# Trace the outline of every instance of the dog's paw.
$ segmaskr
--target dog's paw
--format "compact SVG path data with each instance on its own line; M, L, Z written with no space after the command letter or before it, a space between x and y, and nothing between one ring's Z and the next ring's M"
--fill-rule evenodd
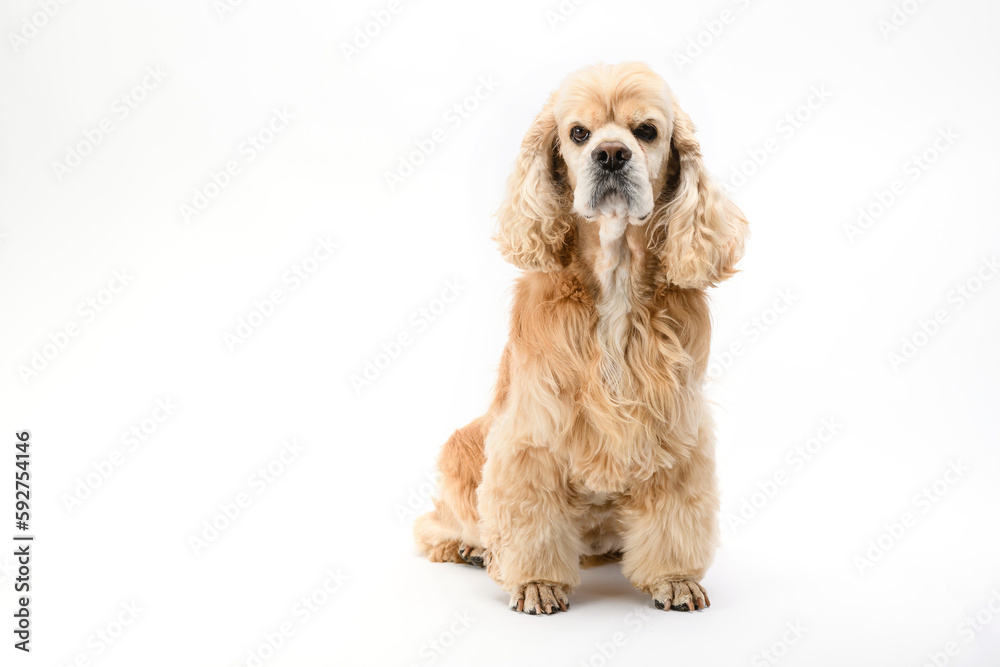
M461 562L459 555L460 546L458 540L450 540L427 547L427 558L432 562L457 563Z
M479 547L464 545L459 546L459 556L468 564L477 567L482 568L486 567L487 554L486 550Z
M670 609L678 611L689 611L705 609L711 605L704 588L697 582L690 580L666 581L655 587L652 592L653 601L656 608L664 610Z
M531 615L550 614L568 610L569 604L568 597L561 586L536 582L531 582L519 587L515 593L511 595L510 608L515 611L527 613Z

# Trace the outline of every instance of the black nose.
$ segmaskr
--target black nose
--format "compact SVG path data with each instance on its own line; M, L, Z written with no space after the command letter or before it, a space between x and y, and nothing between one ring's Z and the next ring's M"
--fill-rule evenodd
M592 159L596 161L602 169L613 172L622 168L632 155L631 151L621 142L613 141L600 143L592 153Z

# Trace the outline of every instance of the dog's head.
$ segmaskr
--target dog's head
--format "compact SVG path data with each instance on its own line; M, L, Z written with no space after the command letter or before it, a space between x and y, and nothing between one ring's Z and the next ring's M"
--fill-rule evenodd
M661 78L640 62L588 68L570 75L549 100L525 136L515 168L508 181L508 194L498 213L499 230L497 237L505 258L523 269L548 271L562 268L569 260L569 239L578 219L593 220L614 215L634 225L651 225L650 239L670 282L681 288L701 288L728 278L742 253L747 221L706 173L692 123Z

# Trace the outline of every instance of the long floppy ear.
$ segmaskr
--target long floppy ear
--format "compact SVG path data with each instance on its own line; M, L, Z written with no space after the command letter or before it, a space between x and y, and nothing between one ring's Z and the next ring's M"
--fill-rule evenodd
M703 166L699 143L695 135L695 129L688 115L674 102L675 119L672 138L671 161L676 160L676 172L667 182L672 194L660 219L665 226L665 241L660 250L660 258L669 280L680 288L705 288L727 279L736 272L735 265L742 257L745 239L748 233L748 224L742 213L725 195L719 186L711 179Z
M499 244L501 252L506 260L523 269L546 271L557 270L564 265L566 241L571 225L562 202L563 195L557 181L558 139L557 126L553 111L554 94L525 134L512 174L508 178L506 196L497 213L498 229L494 238Z

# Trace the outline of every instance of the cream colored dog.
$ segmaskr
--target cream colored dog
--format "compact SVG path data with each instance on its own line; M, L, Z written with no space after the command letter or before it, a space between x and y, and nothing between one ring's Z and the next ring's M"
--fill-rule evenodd
M430 560L485 565L490 576L509 593L511 608L537 615L568 609L567 595L579 582L579 566L621 560L623 573L661 609L696 610L710 605L701 581L716 551L718 510L712 421L702 387L710 345L710 319L706 289L731 276L743 249L748 223L705 173L693 125L662 79L642 64L592 67L572 74L552 96L525 136L499 217L498 243L505 258L526 271L516 284L508 342L502 356L494 397L487 413L453 434L439 456L440 494L434 509L415 523L416 542Z

